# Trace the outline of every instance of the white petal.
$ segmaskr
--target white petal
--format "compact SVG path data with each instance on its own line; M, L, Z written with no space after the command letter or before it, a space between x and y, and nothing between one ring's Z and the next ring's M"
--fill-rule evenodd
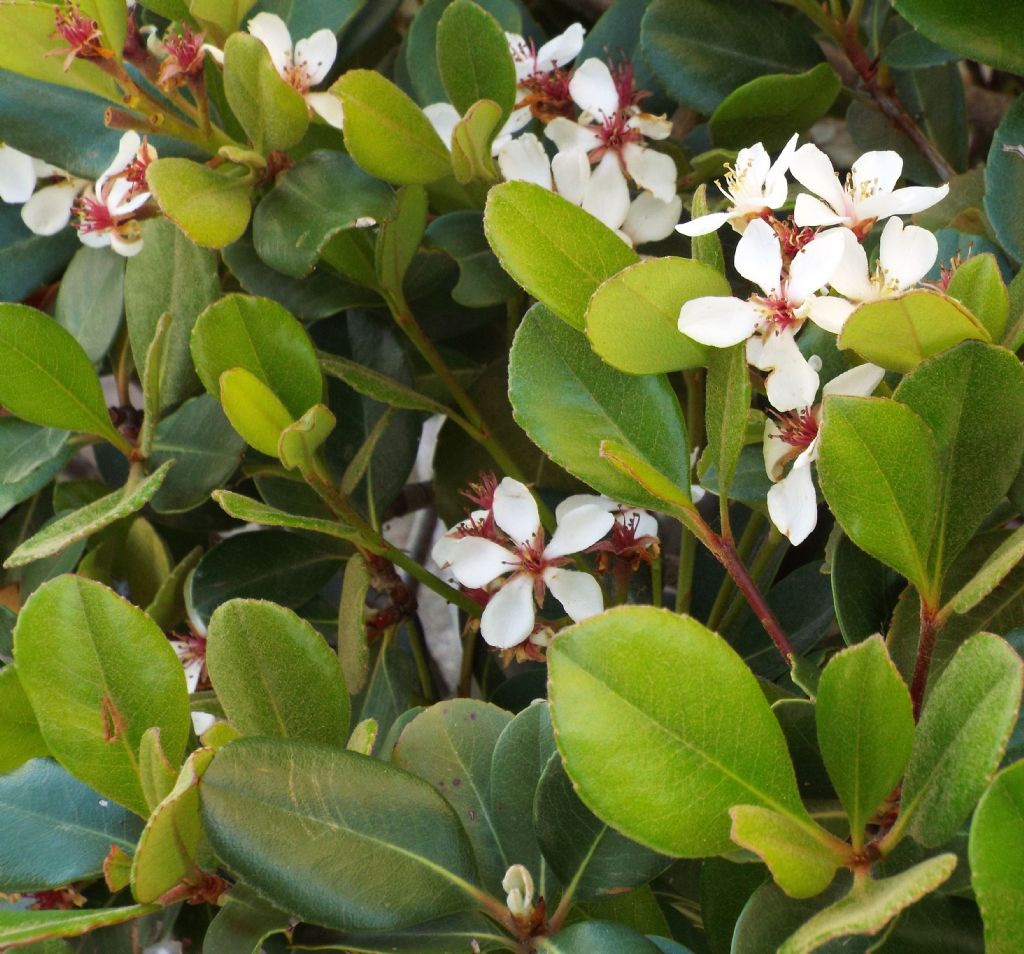
M559 194L577 206L582 204L591 175L591 167L586 152L581 149L575 149L558 153L551 161L551 170L554 183Z
M839 334L849 316L855 308L854 304L846 299L832 296L813 296L805 301L804 307L807 317L819 327L833 334Z
M469 588L483 587L499 576L517 568L520 563L516 555L493 541L480 537L463 537L451 541L449 546L439 552L435 546L435 552L445 560L448 567L460 584Z
M332 93L306 93L305 97L306 103L328 126L332 126L336 129L345 129L345 112L341 104L341 100Z
M784 205L788 196L788 184L786 176L797 147L798 134L794 134L782 150L765 178L763 196L765 205L774 209Z
M196 734L199 738L219 720L212 714L200 711L191 711L191 721Z
M765 337L757 366L764 370L771 370L766 382L766 390L769 401L776 410L784 412L813 405L820 384L818 374L801 353L792 332L773 333Z
M903 164L902 156L893 151L873 151L864 154L855 161L851 168L851 183L854 196L865 189L876 195L892 191L902 172Z
M424 107L423 111L440 138L450 150L453 132L461 117L455 107L448 103L436 103Z
M85 245L92 248L98 248L109 247L111 244L111 233L109 229L104 231L88 232L78 232L80 242Z
M459 552L457 541L463 539L462 532L470 529L475 525L479 525L490 513L486 510L473 511L471 516L461 521L439 537L431 551L431 559L441 568L449 567Z
M892 192L875 196L858 205L858 212L862 218L884 218L891 215L911 215L929 208L945 198L949 190L948 184L937 187L909 187L898 189Z
M844 214L846 203L846 194L828 157L815 145L807 143L795 152L790 163L789 170L795 179L830 205L837 214ZM801 224L798 217L797 224Z
M676 230L681 234L689 236L700 236L715 231L729 220L729 212L717 212L701 216L676 226Z
M37 177L33 158L26 154L9 146L0 145L0 197L5 203L18 204L24 203L32 196Z
M104 185L109 178L121 172L132 162L141 146L141 139L136 131L128 131L121 137L117 154L112 162L98 179L95 186L96 195L102 194Z
M646 510L634 509L626 509L616 519L625 526L635 525L635 536L638 538L646 536L658 536L659 529L657 519Z
M124 257L133 257L141 252L143 245L143 240L140 234L139 238L129 239L125 239L116 231L110 231L110 245L113 250Z
M603 122L614 115L620 108L619 97L615 82L608 67L601 59L589 58L575 70L569 85L570 94L575 103L583 110Z
M808 227L831 226L845 224L852 224L852 219L835 212L832 207L821 200L805 193L801 193L797 196L794 207L794 223L801 228Z
M904 228L900 219L893 217L887 223L881 236L879 259L886 279L895 281L901 290L912 287L928 273L934 265L938 252L937 238L928 230L911 225Z
M696 341L717 347L729 347L747 339L753 334L761 318L761 311L749 302L729 297L707 296L690 300L682 305L678 322L679 331Z
M551 164L540 140L533 133L527 133L506 143L499 151L497 157L498 165L505 180L520 180L534 183L550 191L553 187Z
M741 178L743 191L754 190L760 192L770 171L771 163L769 155L762 143L758 142L752 146L739 150L734 167Z
M573 510L586 506L595 506L603 509L610 513L617 511L619 507L618 503L603 495L585 494L575 494L566 498L556 507L555 514L556 520L559 524Z
M637 129L647 138L660 141L668 138L671 134L673 126L671 121L665 115L657 116L645 113L639 113L628 120L627 124L629 128Z
M534 74L534 59L527 41L519 34L510 33L506 31L505 35L516 71L517 85Z
M494 492L492 512L496 523L513 541L520 545L530 544L540 528L540 520L536 501L529 489L522 482L505 476Z
M79 190L74 183L65 180L37 191L24 205L21 210L21 217L26 226L33 232L40 235L53 235L68 225L75 200L79 194Z
M667 238L675 228L682 210L682 199L675 195L671 201L665 202L646 192L633 199L622 229L631 239L634 246Z
M734 262L736 270L744 277L761 287L766 294L773 295L778 293L780 284L782 264L782 254L779 240L773 229L763 220L758 219L751 222L745 230L737 246Z
M629 211L630 202L629 189L616 154L609 151L602 158L592 173L584 191L582 208L597 218L611 229L617 229L623 224Z
M830 285L842 295L854 302L862 302L875 298L875 291L870 280L869 268L865 250L852 231L842 228L841 233L845 238L845 246L839 262L830 280Z
M248 21L248 32L262 42L268 50L272 61L279 74L284 78L287 70L292 64L293 45L289 30L283 19L273 13L261 12Z
M676 195L677 169L674 161L669 155L632 143L626 145L621 152L628 172L638 186L650 192L656 197L665 202L670 202Z
M802 543L815 527L817 520L817 506L811 471L810 461L802 455L795 463L787 476L768 491L767 500L769 514L773 523L795 545Z
M784 460L794 451L793 446L782 440L780 436L782 432L776 421L769 417L766 420L763 438L763 456L766 472L772 481L777 481L782 477Z
M523 107L512 111L493 141L491 151L493 156L497 156L502 147L509 142L514 134L518 132L532 121L532 114L529 107Z
M578 622L602 612L604 608L602 591L598 582L593 576L587 573L559 568L548 568L544 573L544 579L552 593L573 620Z
M184 664L184 669L188 694L194 693L197 689L204 665L203 659L194 659Z
M571 509L558 524L554 533L544 552L545 558L552 559L580 552L590 547L608 533L615 521L614 515L602 506L596 505L588 505Z
M600 145L600 138L594 129L572 121L564 117L557 117L545 126L545 136L557 145L558 151L574 150L581 149L588 152Z
M833 276L846 248L845 230L834 230L819 235L801 249L796 255L791 263L786 291L788 301L798 307L808 296L825 286Z
M481 634L488 644L500 649L511 648L523 642L533 630L535 621L534 578L526 574L516 574L503 585L487 604L481 617Z
M67 178L71 175L67 171L55 166L40 159L33 157L32 161L36 177L41 179L56 176ZM0 146L0 151L5 147Z
M202 44L203 51L213 59L219 65L223 66L224 60L224 53L222 49L216 47L211 44Z
M315 32L309 37L301 40L295 45L294 58L294 66L304 67L310 87L316 85L326 77L336 58L338 46L336 37L331 30L325 28Z
M572 24L561 34L553 38L541 46L537 53L536 62L538 71L549 72L573 60L579 53L583 45L585 33L585 28L578 22Z
M868 397L873 393L884 376L884 369L869 363L864 363L837 376L824 385L822 389L822 398L833 395Z

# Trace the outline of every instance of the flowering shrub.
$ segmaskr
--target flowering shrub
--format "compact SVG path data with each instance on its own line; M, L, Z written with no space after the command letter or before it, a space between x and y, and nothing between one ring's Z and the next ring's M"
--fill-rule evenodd
M46 954L254 954L301 950L427 954L803 954L814 951L1018 953L1024 933L1024 735L1018 720L1024 674L1024 368L1024 116L1021 17L963 0L416 0L0 0L0 947Z

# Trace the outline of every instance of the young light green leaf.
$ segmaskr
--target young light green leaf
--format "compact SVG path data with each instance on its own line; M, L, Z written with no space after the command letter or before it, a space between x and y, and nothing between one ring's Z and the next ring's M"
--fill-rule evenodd
M955 613L964 614L973 609L993 591L1024 558L1024 526L1017 528L989 557L977 572L955 595L948 603Z
M638 262L640 258L618 236L587 212L542 187L521 180L495 186L488 194L484 223L485 233L503 268L531 295L550 308L553 313L580 331L584 328L586 311L592 295L603 282L623 269Z
M882 638L876 635L831 658L818 685L816 712L817 734L822 757L832 781L849 818L853 847L859 850L863 845L865 827L878 807L898 783L910 757L914 738L914 719L909 691L889 657Z
M310 740L344 747L349 732L349 700L338 658L311 624L284 607L265 601L236 599L220 605L209 621L207 659L211 680L230 723L244 735L268 735Z
M95 501L52 522L17 547L4 563L5 567L17 567L59 553L67 547L140 510L158 491L174 462L169 459L155 471L134 485L126 484L119 489Z
M39 587L20 612L15 632L15 654L20 678L35 711L42 734L53 757L72 774L107 797L146 817L149 809L138 777L138 755L142 734L152 726L160 727L162 744L172 762L182 758L189 729L188 698L183 669L162 631L141 611L100 584L75 576L62 576ZM54 630L62 633L59 641L52 640Z
M954 271L946 290L947 295L963 304L986 329L992 341L999 342L1005 331L1009 316L1010 304L1007 288L994 255L989 252L971 256Z
M501 112L499 105L491 100L484 99L474 103L453 129L451 145L452 171L457 182L464 185L474 181L489 185L498 180L498 174L491 156L492 143L500 128Z
M660 509L677 517L694 509L688 490L677 486L627 447L616 441L605 440L601 442L599 452L602 459L606 460L615 468L635 482L660 503Z
M143 916L160 908L152 905L134 905L126 907L73 910L0 910L0 944L24 946L24 943L46 938L65 937L75 937L108 926L120 924Z
M421 411L431 414L447 414L448 410L444 405L373 369L343 357L319 352L320 367L327 375L343 381L359 393L396 408Z
M381 224L378 230L375 252L375 269L380 288L401 300L403 296L403 281L407 270L420 246L426 225L428 212L427 192L420 186L410 185L397 192L397 211L392 220Z
M179 774L177 766L170 763L160 741L160 728L155 726L146 730L141 739L139 753L139 773L141 786L150 810L154 810L172 790Z
M731 844L728 810L736 804L753 804L771 808L809 827L811 823L800 800L785 740L755 678L726 642L694 620L650 607L619 607L561 632L549 651L550 699L559 748L582 800L596 815L636 841L677 857L701 857L728 851Z
M437 60L441 78L450 101L461 115L466 113L475 102L485 99L494 101L500 109L498 126L510 113L516 98L516 72L504 30L494 17L471 0L454 0L441 16L437 29Z
M298 468L301 474L310 471L314 466L317 452L328 438L336 426L336 418L326 405L316 404L300 418L283 430L278 441L277 454L284 466L289 469Z
M162 158L148 166L147 180L163 213L170 219L197 245L219 249L239 239L245 231L251 215L251 186L243 179L229 177L216 170L184 158Z
M331 520L288 513L257 500L226 490L214 491L212 496L225 512L237 519L268 526L311 531L344 540L360 539L356 532L343 524Z
M0 670L0 710L5 714L0 723L0 776L16 769L29 760L47 755L48 751L29 700L19 679L16 666L9 664Z
M344 573L337 622L337 648L338 656L349 692L354 695L360 693L366 684L369 668L369 650L366 623L366 598L370 585L369 567L361 554L355 553L348 560Z
M369 718L358 723L353 730L345 747L350 751L368 756L372 755L379 733L379 724L375 719Z

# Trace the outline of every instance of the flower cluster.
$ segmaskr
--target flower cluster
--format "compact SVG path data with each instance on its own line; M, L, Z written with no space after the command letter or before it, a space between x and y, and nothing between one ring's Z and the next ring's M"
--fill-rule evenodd
M576 495L565 500L556 511L557 528L547 543L535 499L525 484L507 476L499 483L486 477L470 497L480 507L442 536L435 545L431 557L486 606L481 619L481 634L490 645L507 651L525 644L543 646L550 624L536 617L548 590L576 623L604 610L602 588L593 574L566 568L572 555L591 550L635 563L658 551L657 525L652 515L595 495Z
M583 48L584 28L577 22L538 49L518 35L507 35L517 76L517 105L491 147L504 179L528 181L555 192L594 215L632 246L663 239L670 235L683 207L676 192L677 170L672 156L649 147L649 142L668 138L672 127L668 119L643 112L640 105L648 94L636 87L633 66L628 62L609 64L591 57L574 69L567 68ZM448 145L460 115L449 103L430 104L424 111ZM557 150L552 157L536 132L524 131L533 119L543 125L543 135Z
M733 262L738 273L757 287L747 298L710 296L685 302L678 320L679 331L704 344L723 348L745 342L749 364L766 373L765 390L774 414L765 427L764 450L766 468L775 485L768 494L769 513L777 527L795 543L804 541L816 524L816 503L810 465L816 457L821 406L817 403L820 362L802 352L796 337L807 320L836 335L857 306L901 294L917 285L934 265L938 250L936 238L923 228L907 226L896 216L922 211L944 198L949 186L894 188L902 172L902 158L894 152L867 152L855 162L845 182L840 181L828 157L811 143L798 148L795 135L773 163L761 143L740 151L721 188L728 207L680 225L677 231L692 236L706 234L728 223L741 235ZM864 364L831 380L822 394L870 395L881 381L882 369ZM787 172L812 194L798 194L792 216L783 220L772 214L788 201ZM876 267L872 270L862 243L879 221L884 221ZM784 465L793 460L791 471L784 477Z

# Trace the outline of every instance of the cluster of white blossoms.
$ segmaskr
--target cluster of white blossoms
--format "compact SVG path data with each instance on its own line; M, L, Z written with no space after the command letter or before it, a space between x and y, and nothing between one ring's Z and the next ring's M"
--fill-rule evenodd
M697 341L722 348L745 342L749 364L767 373L765 389L775 417L766 424L764 443L765 466L775 485L768 493L769 513L777 528L798 545L816 525L817 506L810 465L816 457L821 408L818 401L820 361L801 352L797 336L807 320L836 335L857 306L901 294L919 283L936 262L937 239L925 229L905 225L897 216L920 212L945 198L949 186L895 188L903 167L901 156L891 151L867 152L854 163L847 179L841 182L828 157L811 143L798 148L794 135L773 164L761 143L740 151L722 189L728 208L677 226L681 233L692 236L706 234L728 222L741 235L733 262L738 273L758 287L748 298L704 297L685 302L679 315L678 330ZM871 395L882 378L882 369L863 364L825 384L822 394ZM872 271L862 243L877 222L885 221L876 266ZM789 200L788 173L809 192L797 195L792 217L781 221L772 214ZM794 463L787 475L784 469L790 459Z
M648 140L664 140L672 133L669 120L642 112L640 104L646 94L636 89L632 64L622 63L613 68L598 58L589 58L573 70L566 69L583 48L584 28L577 22L538 49L519 35L507 34L517 72L516 106L491 146L504 180L528 181L555 192L595 216L632 246L667 238L677 223L683 206L676 190L678 172L671 156L648 147ZM449 147L454 128L461 117L450 103L428 105L424 111ZM535 118L544 126L543 135L556 149L552 157L537 134L523 131Z
M536 618L548 590L576 623L604 610L602 587L591 573L566 568L571 556L586 551L613 554L619 559L636 562L657 551L657 522L648 512L627 507L598 495L575 495L566 499L556 510L557 528L547 543L536 501L528 488L519 481L506 477L498 484L486 477L469 497L480 507L442 536L434 546L431 557L441 567L449 570L457 582L485 605L479 626L486 643L506 651L522 646L528 656L549 639L549 624Z

